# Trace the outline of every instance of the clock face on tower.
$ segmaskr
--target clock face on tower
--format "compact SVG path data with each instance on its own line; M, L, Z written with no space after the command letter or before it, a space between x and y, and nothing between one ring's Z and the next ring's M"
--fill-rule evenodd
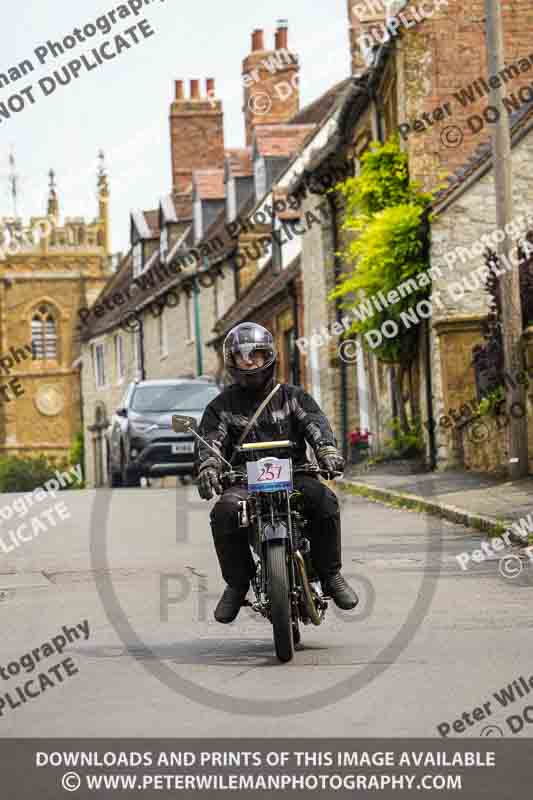
M61 389L52 385L43 385L38 390L35 399L35 404L40 413L47 416L54 416L59 414L64 408L64 397Z

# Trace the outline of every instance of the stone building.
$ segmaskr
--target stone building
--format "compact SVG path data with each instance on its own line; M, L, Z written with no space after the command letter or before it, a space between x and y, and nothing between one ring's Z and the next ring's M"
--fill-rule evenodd
M353 77L331 115L306 143L303 153L293 161L285 183L292 192L305 182L317 182L342 165L352 174L357 174L362 153L371 139L382 141L400 131L402 145L408 156L410 173L426 190L436 190L445 176L458 171L454 183L473 180L471 160L478 164L478 147L484 155L482 170L487 171L487 114L489 81L507 88L506 108L522 121L533 92L531 84L533 65L528 49L533 27L530 4L519 1L503 8L506 67L499 76L487 76L482 2L467 5L454 1L436 4L432 16L397 27L397 35L391 37L385 28L385 3L348 4ZM346 363L339 356L340 336L331 336L332 327L341 316L326 297L347 267L335 255L342 240L342 206L336 208L329 219L304 235L302 257L304 328L309 346L304 354L303 378L333 417L343 440L355 426L372 430L375 449L380 450L390 433L390 421L398 412L389 368L377 362L372 353L361 349L361 342L354 342L355 363ZM473 344L480 341L481 322L486 313L486 297L481 289L475 304L477 316L465 324L465 308L458 304L419 326L419 355L402 390L410 408L428 424L425 434L428 464L444 467L458 462L453 450L432 432L433 422L443 406L443 396L457 396L457 384L463 380L460 396L475 394L476 388L471 360ZM478 234L495 220L494 200L486 202L494 187L489 179L484 185L487 197L479 203L477 225L470 224L476 213L462 226L464 197L457 202L454 231L437 221L439 244L432 252L432 272L439 288L439 255L462 240L472 241L472 229ZM520 187L518 208L526 210L530 200L521 183L527 182L528 168L516 185ZM415 3L390 3L389 17L401 11L405 21ZM324 199L309 194L303 207L318 210Z
M182 81L177 81L170 111L170 132L173 192L160 204L159 214L154 211L131 213L130 251L92 308L82 328L83 348L83 391L88 477L90 485L102 485L106 479L106 453L105 430L127 384L130 380L204 374L221 375L220 360L212 341L216 321L224 317L236 299L245 295L261 268L272 259L265 242L271 231L267 215L257 220L253 210L271 193L271 181L287 165L315 124L304 116L292 119L299 105L297 58L287 51L287 29L281 23L276 33L274 50L265 49L263 33L256 30L252 37L252 53L243 61L246 135L249 147L226 149L224 145L222 102L216 98L214 79L208 79L202 96L199 81L191 81L190 96L186 98ZM293 300L279 308L279 331L285 342L287 372L296 334L293 323ZM257 113L257 96L268 87L275 95L270 113ZM289 275L294 279L298 270L296 263ZM292 88L287 94L285 82Z
M434 295L439 294L439 304L433 302L434 419L438 421L455 417L462 407L476 397L476 378L473 360L473 348L482 343L482 324L489 310L489 296L485 289L485 280L480 270L486 266L484 254L488 245L495 253L497 248L496 199L493 158L490 145L481 145L475 156L451 177L447 187L436 197L432 227L432 262L440 266L443 277L433 280ZM511 117L513 194L513 214L508 233L512 242L511 257L516 269L519 244L526 242L526 233L533 233L533 100ZM439 460L448 465L464 464L470 468L491 471L501 469L509 460L506 428L499 428L488 418L481 429L483 436L469 425L437 425L436 432ZM524 364L530 371L533 366L532 328L533 318L524 319ZM529 392L527 403L530 471L533 471L533 395ZM533 246L525 246L531 261Z
M10 241L2 250L0 261L0 350L3 360L5 381L15 381L19 387L18 396L3 400L0 406L0 454L21 457L43 455L52 460L60 461L67 457L75 436L82 427L80 395L79 340L77 333L78 311L94 301L111 274L109 241L108 186L102 159L98 176L98 214L91 223L79 217L68 217L60 223L60 204L54 173L50 171L50 185L46 215L31 218L28 224L17 218L0 218L0 229Z

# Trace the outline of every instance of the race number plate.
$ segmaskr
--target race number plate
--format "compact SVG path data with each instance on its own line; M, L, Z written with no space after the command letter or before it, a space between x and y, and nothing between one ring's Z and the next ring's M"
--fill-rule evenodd
M254 462L247 462L248 491L253 492L270 492L288 490L292 490L293 486L292 475L292 459L265 458Z

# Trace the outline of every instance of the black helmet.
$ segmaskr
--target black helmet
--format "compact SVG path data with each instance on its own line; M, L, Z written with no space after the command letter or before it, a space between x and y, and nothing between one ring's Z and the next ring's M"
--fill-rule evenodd
M223 349L224 364L234 382L245 388L256 390L261 390L272 380L277 359L276 348L272 334L265 328L255 323L240 323L229 332L224 342ZM246 359L253 358L253 354L258 351L265 355L264 365L250 369L238 368L235 356L239 355Z

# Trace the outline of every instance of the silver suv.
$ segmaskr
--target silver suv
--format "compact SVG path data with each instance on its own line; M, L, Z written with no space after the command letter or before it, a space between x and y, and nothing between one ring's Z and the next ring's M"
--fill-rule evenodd
M130 384L124 396L121 407L113 414L108 432L108 472L110 487L139 486L141 477L175 475L185 476L194 474L196 456L194 438L189 434L174 433L171 422L172 414L178 412L194 417L199 422L207 405L219 394L220 390L214 380L207 378L196 379L148 380Z

